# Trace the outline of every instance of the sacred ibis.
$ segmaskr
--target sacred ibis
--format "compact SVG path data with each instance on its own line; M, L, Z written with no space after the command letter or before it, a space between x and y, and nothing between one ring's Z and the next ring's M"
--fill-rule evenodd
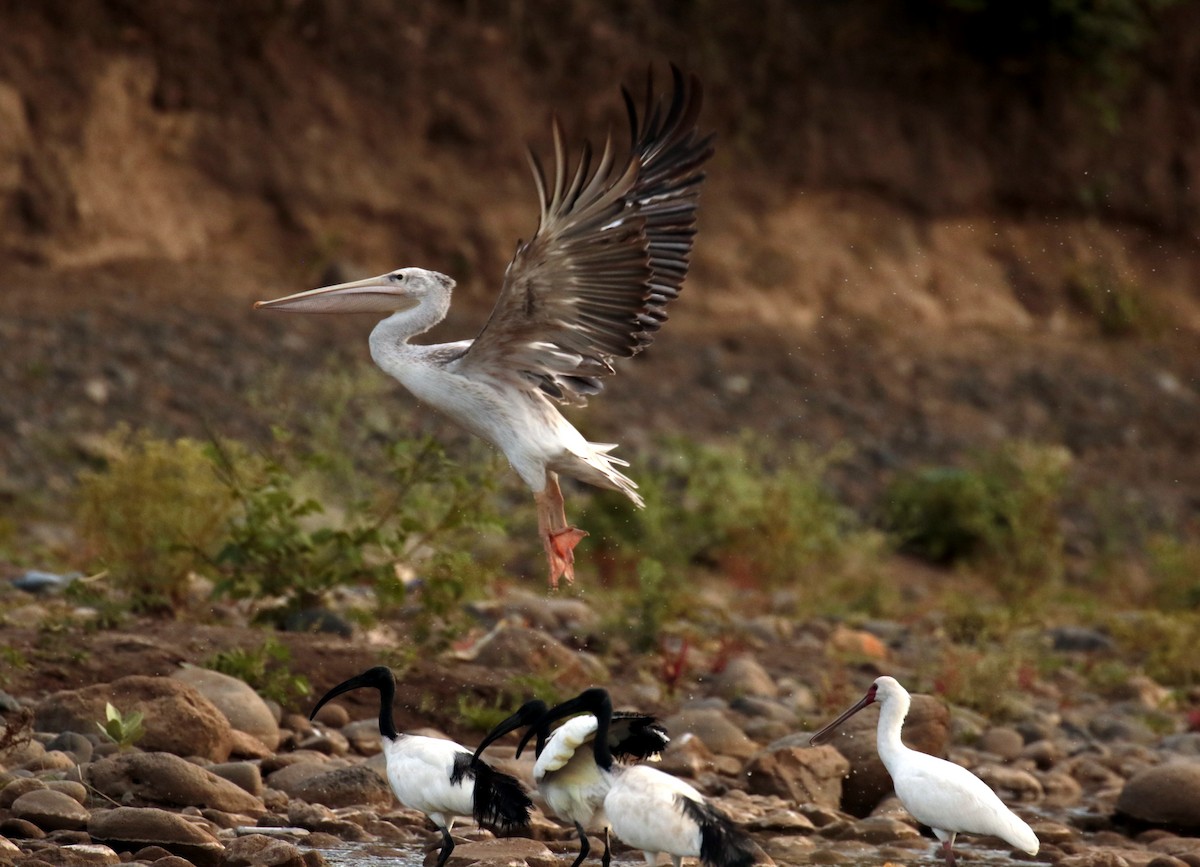
M331 688L317 703L310 715L310 720L327 701L348 691L364 687L377 689L380 697L379 727L383 742L389 783L398 800L406 806L424 812L441 832L442 843L436 867L444 865L455 847L450 832L457 816L471 816L479 825L490 825L505 829L527 825L532 802L517 779L494 769L474 756L469 749L452 741L397 732L392 707L395 694L395 677L386 666L376 666Z

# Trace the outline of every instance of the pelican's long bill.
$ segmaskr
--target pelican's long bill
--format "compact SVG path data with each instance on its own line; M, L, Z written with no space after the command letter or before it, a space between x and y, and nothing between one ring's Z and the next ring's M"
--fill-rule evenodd
M360 313L389 314L408 309L416 305L419 299L412 296L402 281L397 279L394 273L308 290L272 300L255 302L254 308L303 313Z
M864 697L811 737L810 744L815 746L826 743L833 738L839 726L855 714L876 701L877 688L873 683Z

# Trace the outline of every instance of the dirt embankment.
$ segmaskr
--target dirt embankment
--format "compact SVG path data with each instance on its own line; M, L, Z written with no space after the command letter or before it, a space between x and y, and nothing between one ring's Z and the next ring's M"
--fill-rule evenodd
M1143 491L1167 517L1194 513L1200 473L1193 458L1199 426L1200 254L1200 5L1185 2L1166 9L1155 36L1125 70L1125 86L1095 97L1096 80L1068 63L981 55L961 21L931 15L935 4L859 4L853 9L765 0L755 15L694 4L653 19L616 4L533 4L498 13L470 3L291 2L225 6L179 0L155 4L61 2L7 6L0 14L0 272L5 406L0 408L0 454L17 487L44 482L62 464L46 458L47 436L102 430L121 418L197 434L205 424L236 431L248 411L237 395L268 361L310 370L335 346L360 349L365 324L259 322L246 311L249 300L315 284L330 265L373 271L419 262L460 279L459 336L480 323L515 240L534 231L533 193L521 152L525 141L546 149L550 111L558 111L575 141L624 124L617 83L639 86L648 62L671 58L702 76L709 95L706 117L721 137L702 211L702 234L688 291L646 365L614 385L591 412L605 439L683 425L720 435L747 426L824 445L849 438L860 450L846 487L865 501L888 470L1015 436L1066 443L1084 478ZM1094 294L1136 296L1137 316L1108 336ZM685 389L698 398L685 407L670 398Z

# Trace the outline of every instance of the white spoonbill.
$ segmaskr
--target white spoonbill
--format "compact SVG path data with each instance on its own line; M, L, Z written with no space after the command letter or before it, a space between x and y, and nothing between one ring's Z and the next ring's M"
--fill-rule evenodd
M552 588L561 577L573 582L574 546L587 534L567 523L558 474L621 492L642 507L636 484L616 468L629 464L609 454L616 444L590 443L562 416L554 403L580 405L602 389L601 377L614 373L614 359L633 356L649 345L666 318L665 306L679 294L689 266L703 164L712 154L711 135L699 136L697 124L703 94L697 79L674 68L671 99L656 98L649 82L641 121L629 92L623 90L631 128L630 154L618 164L609 138L593 172L587 143L573 172L560 125L553 121L555 164L552 186L532 150L529 154L540 205L539 227L529 243L518 243L490 318L476 339L436 345L411 345L410 339L429 330L447 315L455 280L421 268L402 268L377 277L310 290L254 305L288 312L388 314L370 333L370 350L374 362L422 401L498 448L534 495Z
M1011 811L987 784L962 766L906 747L901 740L902 726L910 706L910 694L891 676L881 676L875 680L863 698L810 738L813 745L824 743L831 739L839 726L854 714L876 701L881 705L877 734L877 751L893 781L895 793L911 815L921 823L931 828L940 842L949 867L955 867L956 861L952 847L958 833L984 834L998 837L1019 850L1036 856L1040 843L1030 826Z
M455 846L450 831L457 816L472 816L477 823L507 828L528 825L532 803L518 780L476 759L468 748L454 742L438 738L400 733L396 730L392 708L395 692L395 678L388 667L377 666L334 686L316 704L310 718L329 700L347 691L364 687L378 689L380 696L379 728L383 740L388 779L393 792L403 805L424 812L441 832L442 844L436 867L444 865Z
M596 721L592 742L592 761L602 777L607 778L608 790L603 799L603 808L612 832L625 843L643 851L647 864L653 867L660 853L669 853L675 867L680 867L683 857L697 857L708 867L749 867L754 863L772 863L742 830L692 786L668 774L645 765L622 765L615 762L609 736L614 717L610 697L604 689L591 688L547 711L534 730L542 730L555 720L576 713L590 714Z
M476 757L490 744L504 735L523 727L530 727L516 749L518 758L531 737L536 736L533 778L550 811L559 818L573 823L580 841L580 852L571 867L579 867L591 851L586 830L590 826L604 827L605 848L601 859L603 867L609 867L611 856L608 835L609 824L603 809L604 800L610 789L611 776L601 771L595 760L591 746L598 729L598 719L593 713L575 716L550 733L546 704L538 699L532 699L495 727L480 744L476 751ZM667 732L658 720L651 716L617 711L612 716L607 738L608 747L616 762L631 762L655 758L669 743Z

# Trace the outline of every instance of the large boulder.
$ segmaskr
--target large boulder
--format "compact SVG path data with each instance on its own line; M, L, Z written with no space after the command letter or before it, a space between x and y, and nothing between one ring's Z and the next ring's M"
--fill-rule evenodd
M1200 760L1177 760L1143 769L1128 780L1121 792L1115 806L1116 814L1143 823L1164 826L1190 833L1200 832Z
M84 767L85 781L100 793L121 804L153 804L178 807L206 807L232 813L242 813L257 816L266 811L262 802L234 783L169 753L151 753L132 752L113 756Z
M288 794L312 803L317 803L336 808L360 805L388 808L394 804L394 798L390 785L364 764L338 768L301 780L292 786Z
M54 733L69 731L92 734L106 718L106 703L112 703L124 716L138 710L144 715L145 734L136 745L148 751L165 752L180 756L197 756L220 762L229 758L232 741L232 729L228 720L216 706L190 685L170 678L131 675L109 683L55 693L36 706L34 720L34 730Z
M213 703L228 720L233 729L253 735L268 749L273 751L278 748L280 737L279 726L267 704L257 692L242 680L216 671L189 665L185 665L170 676L174 679L192 685L206 698Z
M752 740L720 709L708 707L684 708L663 722L673 738L688 732L700 739L707 748L717 755L731 756L741 759L748 758L760 749L760 745Z
M811 804L836 809L842 801L843 780L851 765L833 746L807 748L796 745L773 745L750 757L743 771L748 791L753 794L778 796L797 804Z
M869 814L884 796L893 790L892 781L877 753L876 734L879 716L878 704L873 704L849 719L840 727L837 735L830 742L849 762L849 771L843 786L842 809L860 818ZM945 757L949 741L950 717L949 709L945 702L932 696L915 694L903 728L902 740L911 748L939 757Z
M87 830L92 839L103 842L116 848L137 851L148 846L158 846L186 859L199 867L218 867L225 847L208 830L178 814L155 808L120 807L112 810L97 810L92 814Z

